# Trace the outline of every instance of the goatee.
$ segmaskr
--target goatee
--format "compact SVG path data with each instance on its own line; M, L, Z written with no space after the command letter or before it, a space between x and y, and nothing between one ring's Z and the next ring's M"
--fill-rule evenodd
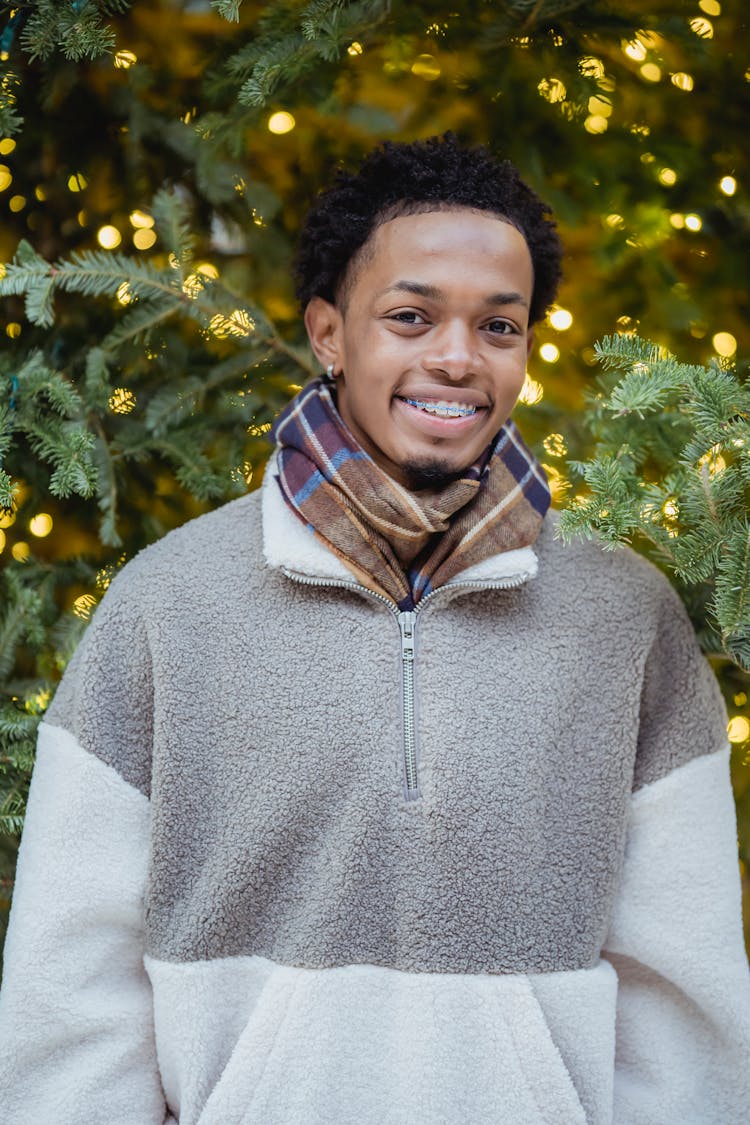
M401 467L406 479L408 489L413 492L418 492L424 490L438 490L460 479L465 473L465 468L457 469L446 462L437 459L429 461L412 461L404 463Z

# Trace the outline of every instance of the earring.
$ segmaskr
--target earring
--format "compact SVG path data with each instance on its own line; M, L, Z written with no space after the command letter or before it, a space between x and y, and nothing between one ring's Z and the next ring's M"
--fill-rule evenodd
M334 367L334 363L332 362L327 366L326 373L327 377L332 380L335 376Z

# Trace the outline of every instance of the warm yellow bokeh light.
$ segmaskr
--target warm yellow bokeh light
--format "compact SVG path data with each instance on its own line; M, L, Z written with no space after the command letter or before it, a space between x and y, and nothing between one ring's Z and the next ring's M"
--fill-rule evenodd
M559 348L554 344L549 342L542 345L539 350L540 357L547 363L554 363L559 359L560 355Z
M679 213L672 213L669 217L670 224L676 229L683 229L685 225L685 218L683 214Z
M569 329L573 323L573 314L568 310L560 307L554 307L551 311L548 318L551 326L558 331L565 331Z
M729 721L727 728L727 733L729 741L734 744L743 743L750 737L750 721L744 716L737 715L732 717Z
M136 404L136 397L134 393L127 388L121 387L115 389L109 398L108 403L109 409L116 414L127 414L131 412Z
M219 278L219 271L213 263L207 262L202 262L197 264L195 268L197 273L201 274L206 277L215 280Z
M132 303L134 299L134 296L127 282L123 282L118 288L116 294L116 298L121 305L126 306Z
M718 0L699 0L699 7L707 16L718 17L721 13L721 5Z
M608 127L608 122L606 117L599 115L589 115L584 122L584 127L586 131L592 134L600 134L605 132Z
M5 164L0 164L0 191L6 190L12 182L13 178L10 170Z
M601 59L595 56L585 56L578 59L578 66L579 70L584 76L596 79L604 78L605 74L605 66Z
M661 80L662 74L660 67L653 63L645 63L640 67L639 72L644 79L655 84Z
M128 69L137 62L137 57L135 53L130 50L125 49L117 52L114 57L113 63L116 69Z
M30 549L29 544L23 541L19 541L14 544L11 552L12 556L16 561L23 562L30 556Z
M658 172L658 179L661 184L665 186L672 186L676 183L678 178L677 174L672 168L664 167Z
M42 202L46 201L47 197L46 191L42 185L37 185L34 190L35 197L38 201Z
M36 537L41 538L48 536L52 530L53 526L53 518L47 513L39 513L29 521L29 529L32 535Z
M567 93L566 87L562 80L556 77L548 77L542 79L538 84L537 88L538 92L544 99L553 104L564 101Z
M737 180L732 176L724 176L719 183L720 190L727 196L732 196L736 193L737 187Z
M75 172L68 177L67 184L68 190L73 193L78 193L84 190L88 185L88 179L80 172Z
M104 225L97 231L97 240L102 248L109 250L114 249L119 246L122 240L122 236L117 228L111 225Z
M694 79L688 72L676 72L671 75L671 83L677 88L685 92L689 92L693 90L694 86Z
M595 95L588 98L588 110L590 115L596 115L606 117L612 116L613 108L611 102L607 99Z
M272 114L268 120L267 125L269 131L277 135L283 135L293 130L296 124L296 120L292 114L286 111L277 111Z
M519 397L519 402L529 406L537 404L542 400L544 392L541 384L535 380L527 373Z
M543 446L548 455L555 457L561 457L566 455L567 451L567 446L563 435L559 433L551 433L543 440Z
M647 51L645 46L639 39L629 41L622 42L622 50L628 57L634 61L641 62L646 58Z
M152 247L155 243L157 239L156 233L153 229L147 228L138 228L133 234L133 242L136 248L140 250L146 250Z
M196 272L187 276L182 285L182 290L189 298L193 299L197 298L204 288L204 284L201 276Z
M73 611L75 615L82 619L88 619L96 604L96 598L91 594L84 594L75 599L73 603Z
M137 209L129 214L129 221L134 228L151 228L155 225L153 216L141 210Z
M24 209L27 201L25 196L18 194L11 197L8 204L10 211L16 213Z
M347 53L353 57L358 56L362 54L364 49L361 43L357 41L353 41L347 49Z
M699 232L702 228L702 220L699 215L692 213L685 216L684 224L687 229L693 232Z
M16 322L11 322L6 325L5 333L10 339L17 339L21 334L22 329L20 324Z
M16 141L11 138L2 138L0 141L0 155L8 155L13 152L16 147Z
M695 17L690 20L690 26L692 31L701 38L705 39L709 39L713 38L714 30L713 25L710 20L703 17Z
M625 225L625 221L622 215L616 213L612 213L607 215L604 221L609 228L613 229L623 229Z
M737 341L733 334L725 331L722 331L715 334L712 338L712 345L716 353L720 356L728 358L734 355L737 349Z
M435 81L441 75L441 68L434 56L427 54L420 54L412 65L411 70L414 75L421 78L426 81Z
M16 513L13 511L4 511L0 508L0 529L10 527L15 523L16 517Z
M4 531L0 530L0 554L3 551L6 544L6 536Z

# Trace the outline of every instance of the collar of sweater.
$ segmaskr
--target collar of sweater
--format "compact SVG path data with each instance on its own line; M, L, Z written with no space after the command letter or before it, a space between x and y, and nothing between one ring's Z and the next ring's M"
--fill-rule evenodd
M284 501L276 476L276 453L268 461L262 486L262 521L264 558L270 567L287 571L293 575L337 582L356 582L354 576L339 558L332 552L306 527ZM458 587L456 594L466 584L490 585L494 583L520 584L536 576L538 563L536 554L531 547L523 547L491 556L455 575L443 588Z

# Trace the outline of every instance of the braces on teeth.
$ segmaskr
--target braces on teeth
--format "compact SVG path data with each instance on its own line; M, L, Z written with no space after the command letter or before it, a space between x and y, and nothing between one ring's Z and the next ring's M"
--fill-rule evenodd
M432 413L441 414L451 417L459 417L470 416L476 413L477 408L474 406L440 406L435 403L408 398L407 397L404 401L413 406Z

